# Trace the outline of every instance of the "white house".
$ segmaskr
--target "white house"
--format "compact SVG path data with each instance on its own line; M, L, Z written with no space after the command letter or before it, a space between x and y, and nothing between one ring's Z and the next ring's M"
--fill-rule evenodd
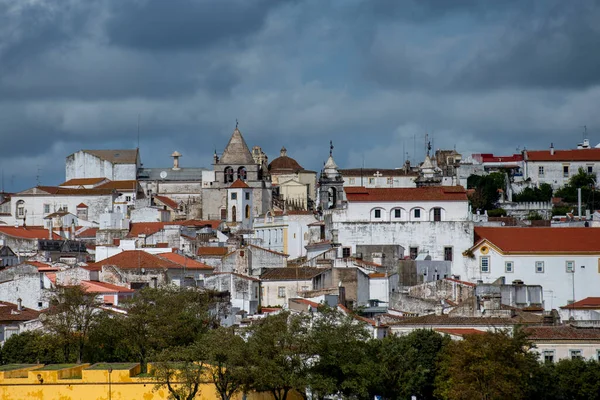
M141 166L141 162L138 149L132 150L81 150L69 155L66 159L66 180L82 178L98 178L103 177L112 180L135 180L137 176L137 171Z
M263 216L255 217L253 223L253 232L252 239L255 244L259 246L267 249L288 254L290 259L295 259L308 254L305 247L309 242L309 225L317 221L313 213L309 211L293 211L291 210L281 214L269 212Z
M356 168L352 169L340 169L339 171L344 180L344 187L356 187L379 188L412 188L416 187L415 181L419 175L418 171L414 171L409 168L386 169L364 168Z
M465 250L472 245L472 237L473 223L470 219L469 205L465 189L457 186L434 186L415 188L378 188L348 187L344 188L347 201L343 207L324 211L326 225L325 234L342 246L340 256L347 257L358 252L357 246L401 245L409 254L395 256L401 258L409 255L414 259L419 254L428 254L434 260L454 261ZM337 238L333 238L333 233L337 233Z
M475 244L463 254L463 265L453 264L453 274L460 275L462 280L492 282L501 277L505 277L506 281L519 281L529 284L542 285L544 292L544 307L548 310L591 296L597 295L600 284L600 228L503 227L475 227Z
M535 351L539 354L540 361L549 362L557 362L563 359L580 359L600 361L600 329L596 328L582 328L566 325L560 326L545 326L529 327L525 328L525 332L529 335L528 339L536 345Z
M561 306L559 310L559 314L562 321L600 321L600 297L588 297L567 305Z
M300 297L306 292L312 289L312 278L323 271L317 268L304 267L300 268L290 267L285 268L272 268L267 270L261 276L261 304L265 306L286 306L288 303L288 299Z
M239 177L227 190L228 201L227 202L227 223L233 227L246 228L246 229L251 227L253 211L252 208L252 189L242 180Z
M523 151L524 162L523 175L524 180L530 179L533 184L538 185L542 183L549 183L555 190L567 184L571 176L577 174L579 169L583 169L586 173L596 175L600 170L600 148L591 148L587 139L575 149L571 150L555 150L552 144L549 150L530 151L528 150Z
M260 302L260 292L259 294L260 283L259 279L240 274L233 272L224 272L220 273L216 273L205 278L205 287L219 291L228 291L230 294L230 299L232 308L240 310L252 315L257 313Z

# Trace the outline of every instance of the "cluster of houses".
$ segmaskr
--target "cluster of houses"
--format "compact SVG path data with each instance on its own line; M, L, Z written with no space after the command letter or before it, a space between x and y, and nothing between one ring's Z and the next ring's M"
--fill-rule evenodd
M277 311L314 312L324 303L365 323L376 338L427 327L457 339L493 329L525 326L546 361L572 357L600 359L600 232L592 209L576 224L546 223L541 225L515 218L493 218L470 207L465 178L473 174L512 170L507 191L548 183L557 189L581 168L594 175L600 166L600 148L592 148L587 141L572 150L526 151L506 158L480 153L466 159L454 150L438 150L416 167L407 162L399 169L340 169L334 159L332 145L321 173L305 169L283 149L271 163L258 145L250 150L237 126L221 155L215 153L212 169L182 167L180 152L172 152L172 167L148 168L143 165L138 150L82 150L66 157L66 181L56 186L39 186L17 193L0 193L0 343L19 332L40 328L39 315L48 305L48 290L57 285L80 285L106 307L126 313L121 304L142 288L170 285L222 292L230 304L219 316L223 325L246 324Z

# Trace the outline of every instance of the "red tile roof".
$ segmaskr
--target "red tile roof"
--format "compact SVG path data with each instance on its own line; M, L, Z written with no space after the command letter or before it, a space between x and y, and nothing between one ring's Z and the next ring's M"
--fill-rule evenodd
M84 203L80 203L80 204L75 207L78 208L87 208L89 207L85 204Z
M126 287L111 284L103 282L93 281L87 281L83 280L80 284L84 289L88 293L131 293L136 292L133 290Z
M457 336L463 336L473 334L486 334L486 332L472 328L438 328L433 330L435 330L435 331L446 334Z
M268 268L261 276L261 280L277 281L288 280L309 280L323 272L323 269L316 268L310 267L284 267L282 268Z
M137 191L138 185L137 180L121 180L117 181L109 181L96 187L99 189L123 190L130 191L130 190Z
M523 254L541 253L554 254L600 254L600 228L572 227L563 228L551 227L474 227L475 247L479 246L485 239L506 254L512 253Z
M199 247L197 251L197 255L200 256L222 256L227 255L228 251L227 247L224 247L209 246L205 247Z
M229 188L233 189L234 188L249 188L249 187L245 182L238 178Z
M19 312L17 304L0 301L0 322L29 321L38 318L41 312L28 308L24 307Z
M71 179L59 185L60 186L81 186L94 185L98 183L102 182L109 179L102 177L98 177L96 178L79 178Z
M130 223L130 231L127 237L130 238L134 238L141 234L152 235L158 232L168 225L175 225L200 228L207 226L211 227L213 229L217 229L222 222L219 220L186 220L182 221L162 222L146 222Z
M78 238L95 238L96 236L96 234L99 228L95 227L91 227L82 231L78 234L77 235Z
M562 309L600 309L600 297L587 297L587 298L580 300L568 305L560 307Z
M188 257L186 257L177 253L169 252L171 253L162 253L157 256L166 259L175 263L187 269L195 269L212 270L213 268L203 263Z
M48 264L37 261L26 261L27 264L34 266L38 269L39 272L53 272L61 270L59 269L61 268L54 267Z
M67 196L71 195L80 196L91 196L112 195L113 190L109 188L99 188L99 187L87 189L75 188L66 188L50 186L37 186L38 191L42 191L47 193L51 195L62 196ZM34 194L25 194L21 193L20 196L28 196ZM35 195L43 195L43 193L39 193Z
M524 331L529 335L529 339L534 340L600 340L600 328L579 328L566 325L561 326L541 326L524 328Z
M155 195L153 199L157 200L168 207L174 210L177 210L179 206L177 202L165 196Z
M56 284L56 273L52 272L46 272L45 274L48 278L53 284Z
M507 162L505 163L512 162L519 162L523 160L522 154L514 154L511 156L495 156L490 153L484 153L480 154L472 154L473 159L483 163L492 163Z
M4 234L8 236L25 239L48 239L49 230L45 228L40 226L28 226L24 227L22 226L18 227L10 226L0 226L0 234ZM59 235L53 232L53 239L58 240L64 239Z
M386 273L370 273L368 276L373 279L374 278L387 278Z
M346 197L349 202L388 202L411 201L467 201L466 190L460 186L439 186L435 187L407 188L375 188L353 187L345 187Z
M566 161L600 161L600 148L592 148L590 149L558 150L554 150L554 155L551 155L550 150L532 151L527 151L527 159L530 161L555 161L559 162Z
M315 302L302 298L291 298L290 301L307 305L309 305L314 308L318 308L321 304Z

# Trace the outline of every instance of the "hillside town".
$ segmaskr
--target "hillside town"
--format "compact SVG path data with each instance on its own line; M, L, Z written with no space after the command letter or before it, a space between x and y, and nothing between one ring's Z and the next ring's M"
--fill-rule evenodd
M423 327L459 340L466 334L523 326L532 331L541 359L554 362L570 358L600 359L600 204L595 176L600 169L600 148L585 140L570 149L525 150L515 155L473 154L467 157L453 150L425 148L424 161L414 166L407 162L395 169L338 167L332 142L322 149L327 160L319 172L303 168L285 147L271 161L258 145L250 148L237 125L221 154L214 153L212 168L184 165L182 152L172 151L172 163L161 168L145 168L139 149L81 150L65 157L65 181L54 186L37 186L17 193L0 193L0 278L1 344L20 333L44 328L39 316L50 306L48 293L60 286L80 286L106 309L127 314L125 303L143 289L171 286L219 293L227 301L217 313L221 326L250 326L266 316L285 311L296 313L317 312L320 306L334 307L365 325L373 338L408 334ZM500 182L489 190L488 181Z

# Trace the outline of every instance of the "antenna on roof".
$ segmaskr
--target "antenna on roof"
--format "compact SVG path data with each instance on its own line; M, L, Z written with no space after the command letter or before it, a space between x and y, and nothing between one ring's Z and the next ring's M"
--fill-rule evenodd
M237 118L236 119L236 124L235 129L238 129L238 126L239 122Z
M331 139L330 142L330 156L331 158L334 147Z
M138 114L137 132L137 149L141 148L140 147L140 119L141 117L139 113Z

